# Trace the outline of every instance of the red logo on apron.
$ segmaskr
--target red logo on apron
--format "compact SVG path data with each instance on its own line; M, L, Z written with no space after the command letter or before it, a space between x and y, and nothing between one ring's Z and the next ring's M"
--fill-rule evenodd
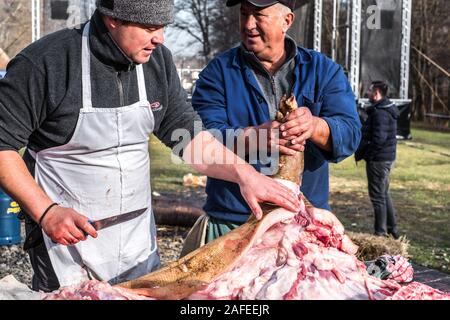
M154 102L150 104L150 107L152 111L158 111L162 109L162 104L161 106L160 102L156 101L158 102Z

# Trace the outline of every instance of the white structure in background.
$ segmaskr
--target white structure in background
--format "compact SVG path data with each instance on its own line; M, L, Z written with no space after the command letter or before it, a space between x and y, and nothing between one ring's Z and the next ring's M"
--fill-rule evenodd
M407 1L402 1L402 32L401 57L401 71L400 82L401 80L400 89L400 95L401 99L408 99L409 95L408 88L409 90L409 76L410 54L411 31L412 9L412 0Z
M178 68L177 71L183 88L188 94L188 96L189 100L192 96L193 92L195 88L195 83L198 79L200 73L202 69L192 69L189 67L185 68Z
M357 99L361 101L365 90L371 80L388 80L393 93L393 100L401 104L411 102L408 95L411 29L411 18L412 0L297 0L296 20L289 34L302 46L323 52L325 44L330 48L330 44L324 43L325 39L330 39L331 43L330 52L326 52L332 59L341 64L348 74L349 81ZM378 19L376 26L372 26L374 14ZM326 34L327 30L331 30L331 34Z
M365 94L372 81L377 80L385 81L388 85L390 90L389 97L396 103L400 110L398 125L400 135L406 139L411 138L409 125L411 114L411 108L408 90L409 81L410 48L411 36L412 0L297 0L295 12L296 18L289 33L301 46L322 52L342 66L347 75L360 111L365 109L368 104Z
M313 49L320 52L321 50L322 24L322 12L323 0L315 0L314 3L314 36Z
M32 34L32 42L33 42L40 38L41 20L41 1L39 0L31 0L31 6Z
M32 16L32 41L35 41L42 36L64 28L73 28L86 21L87 21L95 10L95 0L31 0L31 4L32 8L31 12Z

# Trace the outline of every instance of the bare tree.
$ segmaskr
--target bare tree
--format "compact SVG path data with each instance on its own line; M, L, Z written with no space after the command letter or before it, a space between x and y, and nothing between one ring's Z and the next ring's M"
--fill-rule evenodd
M177 0L175 3L176 18L172 27L179 30L187 32L202 48L200 53L205 64L217 53L224 51L239 42L239 16L237 7L229 8L225 6L225 1L221 0ZM192 42L187 45L192 45Z
M216 9L214 19L212 26L212 39L211 39L213 54L215 55L225 51L232 47L236 46L240 42L239 23L239 6L235 6L230 8L225 6L225 1L218 0L216 3Z
M450 19L447 13L447 0L415 0L413 4L412 39L411 62L411 82L410 80L413 104L413 114L415 119L420 120L433 121L433 118L427 118L427 115L436 113L449 115L449 84L450 80L448 75L450 68L450 63L448 59L448 44L450 40L449 27L450 29Z
M13 57L31 41L31 8L29 0L2 0L0 3L0 46L9 57Z
M216 9L215 6L215 1L211 0L177 0L175 3L175 8L176 16L175 21L172 27L186 32L202 45L202 49L201 54L206 62L210 60L211 56L211 40L210 42L212 18Z

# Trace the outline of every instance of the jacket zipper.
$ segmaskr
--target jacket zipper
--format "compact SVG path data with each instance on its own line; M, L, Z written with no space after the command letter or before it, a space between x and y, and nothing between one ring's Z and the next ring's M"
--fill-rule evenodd
M270 77L272 89L274 97L275 109L278 110L278 103L275 84L274 76L271 75Z
M122 82L120 78L121 73L119 72L117 72L117 82L119 91L119 95L120 107L124 106L124 99L123 90L123 86Z

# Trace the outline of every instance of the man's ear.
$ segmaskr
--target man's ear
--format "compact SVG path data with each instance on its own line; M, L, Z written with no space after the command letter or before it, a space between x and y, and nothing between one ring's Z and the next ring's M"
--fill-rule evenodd
M286 33L292 25L294 21L295 17L295 14L292 12L291 12L285 16L284 19L283 28L283 32Z
M120 26L121 22L120 20L113 18L109 16L104 16L104 22L107 28L109 29L113 29L113 30Z

